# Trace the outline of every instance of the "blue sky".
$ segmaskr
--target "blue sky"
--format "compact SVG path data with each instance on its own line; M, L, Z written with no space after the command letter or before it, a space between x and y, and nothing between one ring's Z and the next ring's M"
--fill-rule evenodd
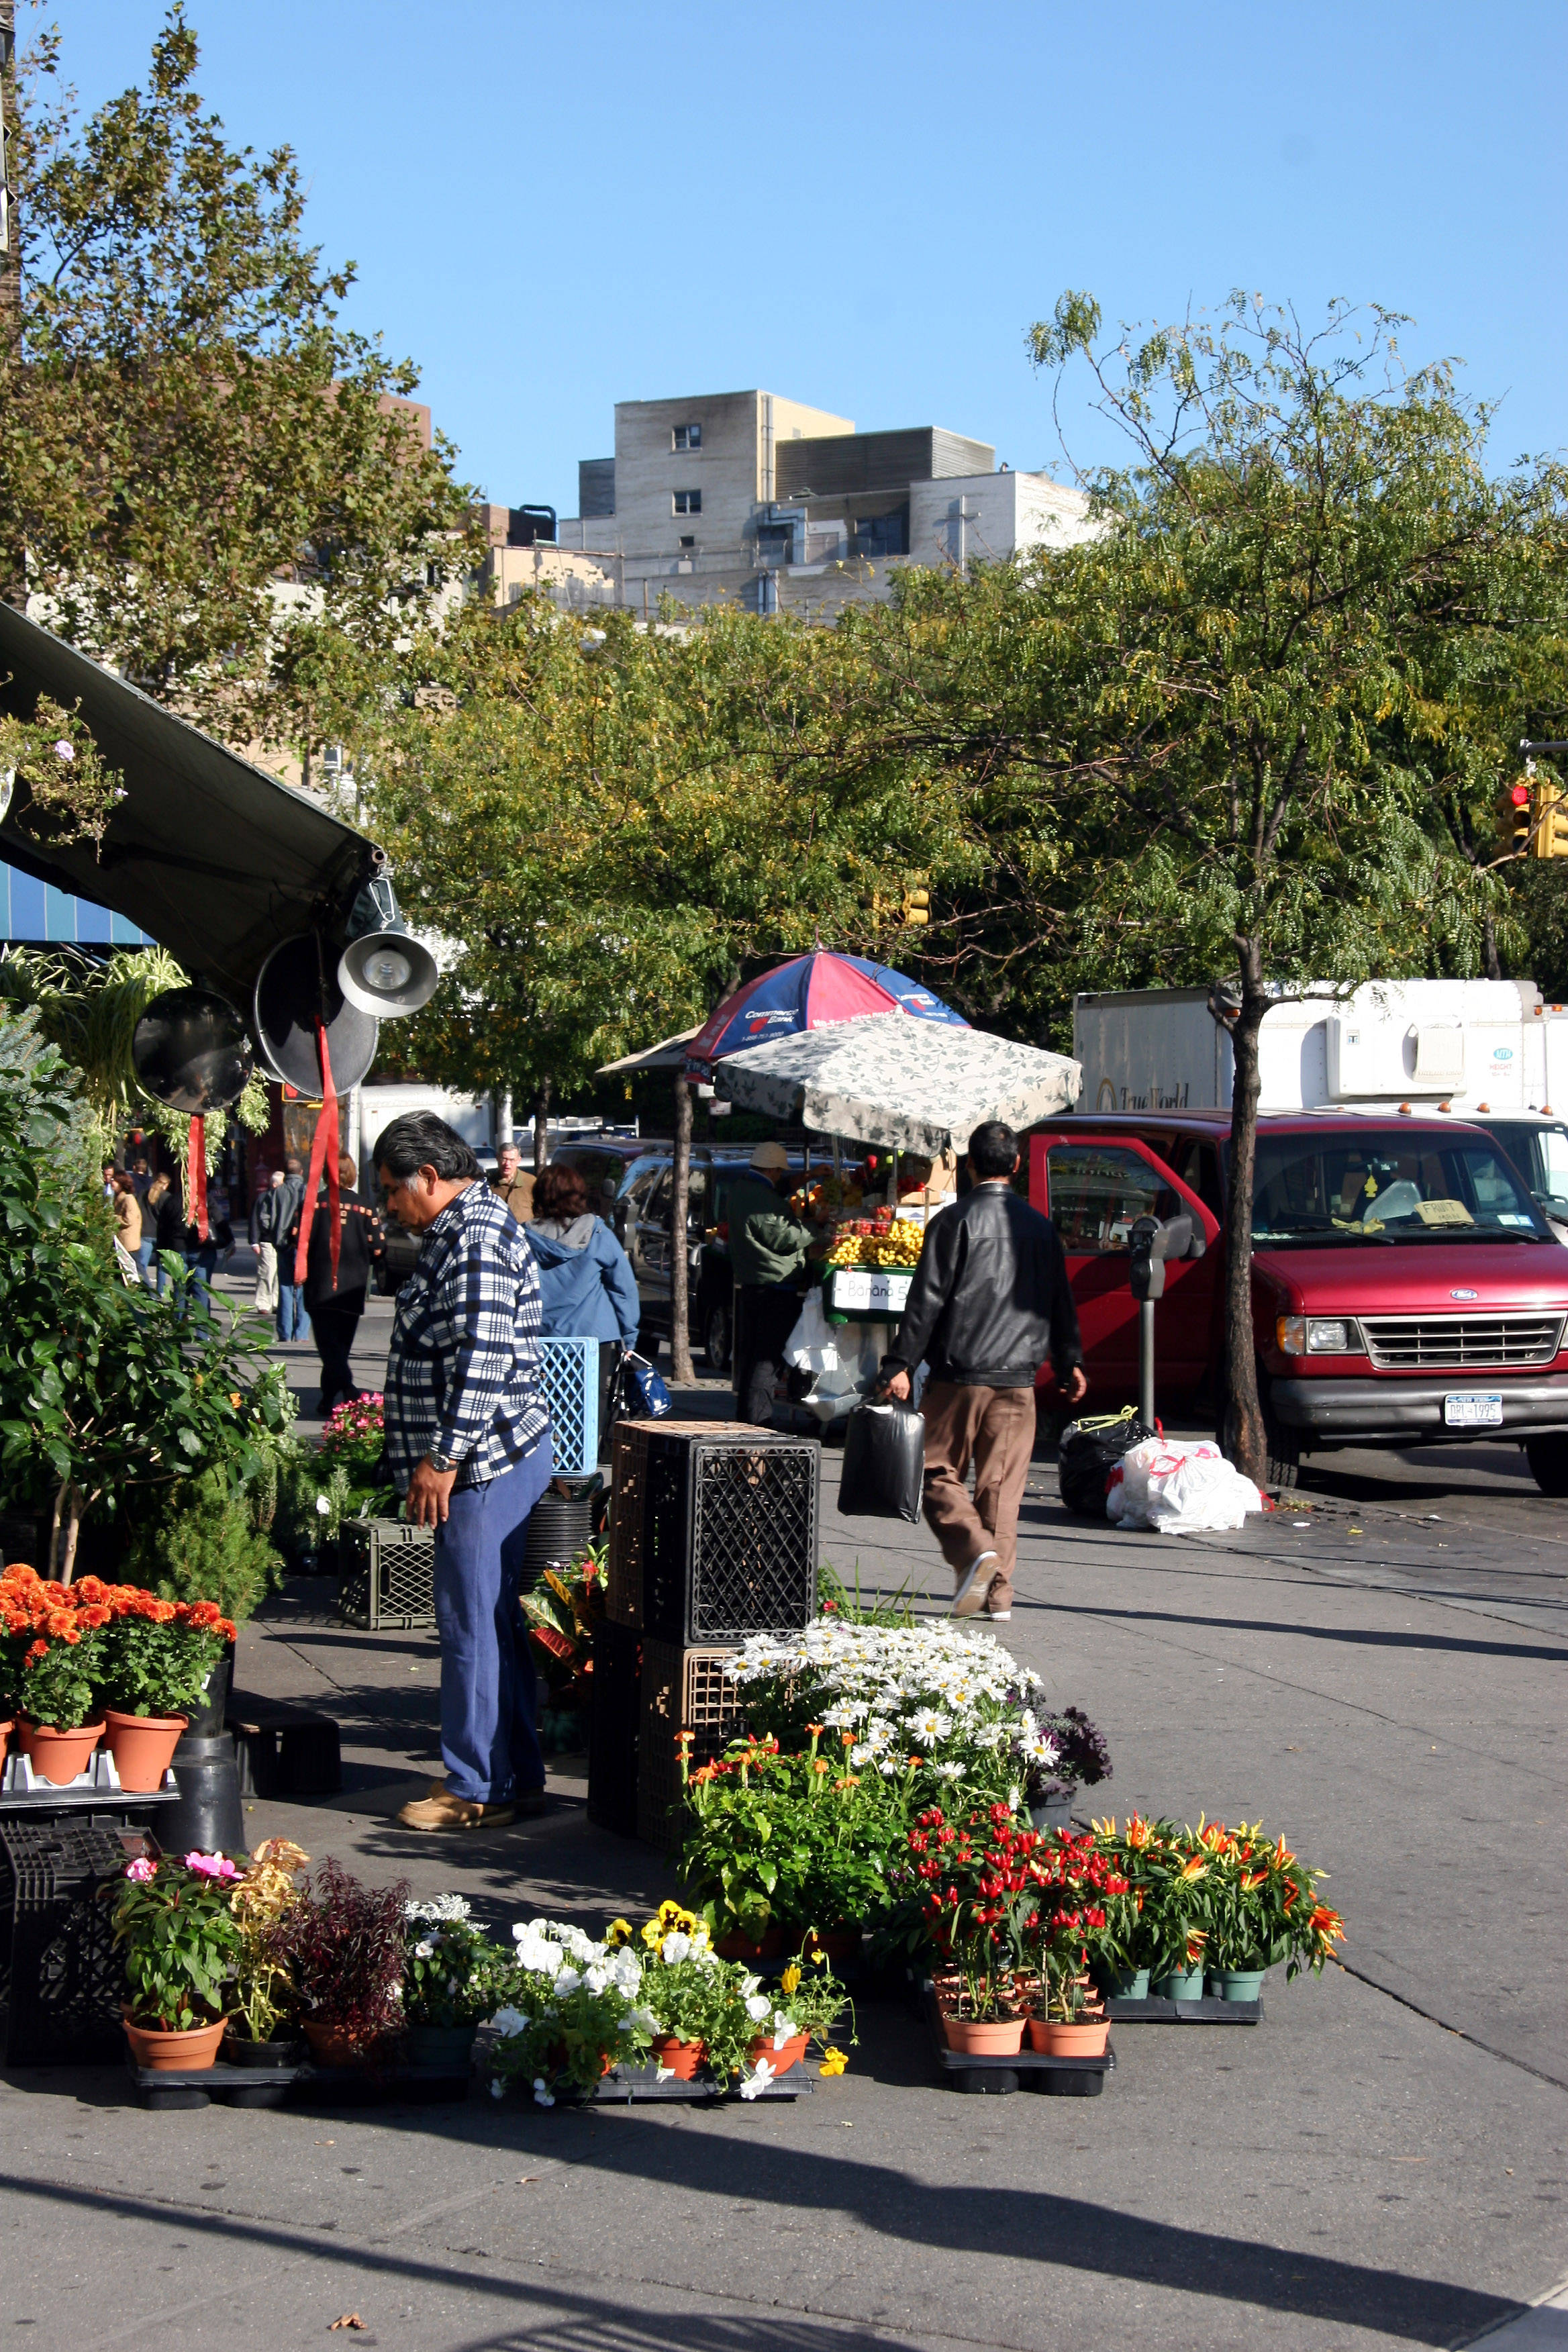
M1560 0L1357 0L1356 5L1009 5L1009 0L788 0L765 9L743 0L190 0L204 54L201 88L237 141L296 148L311 194L307 226L331 257L360 265L352 318L417 362L438 424L460 447L462 474L495 499L576 509L576 458L610 453L615 400L762 385L853 417L862 429L936 423L991 442L1011 465L1065 472L1046 385L1028 367L1022 335L1067 285L1092 289L1112 317L1169 317L1244 285L1317 316L1333 294L1412 312L1406 358L1461 357L1468 391L1501 402L1493 459L1566 444L1563 88L1568 67L1568 12ZM58 22L70 77L89 105L142 75L159 0L23 0L18 29ZM1117 453L1073 384L1062 412L1080 463Z

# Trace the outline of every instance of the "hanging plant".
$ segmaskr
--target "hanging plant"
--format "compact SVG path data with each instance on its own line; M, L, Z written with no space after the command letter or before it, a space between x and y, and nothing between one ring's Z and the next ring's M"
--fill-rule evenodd
M68 710L47 695L39 695L32 721L0 715L0 798L7 780L12 789L11 822L39 843L62 846L87 840L100 845L113 810L125 793L121 774L103 761L90 731L76 709Z

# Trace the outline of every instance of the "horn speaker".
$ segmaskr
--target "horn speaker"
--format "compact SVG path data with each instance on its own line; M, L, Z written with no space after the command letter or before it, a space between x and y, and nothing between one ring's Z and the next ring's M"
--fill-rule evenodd
M183 1114L203 1117L234 1103L243 1091L254 1066L254 1053L240 1013L226 999L205 989L192 986L163 992L151 1001L135 1027L130 1052L138 1084L150 1097Z
M322 1082L317 1042L318 1023L324 1024L334 1087L341 1096L363 1080L374 1061L378 1034L377 1019L349 1001L338 981L331 950L326 940L309 932L283 941L269 954L258 979L253 1007L255 1034L269 1073L310 1097L321 1096Z
M385 877L377 877L362 887L350 914L347 943L337 964L337 982L349 1003L375 1017L399 1017L417 1012L432 996L439 982L439 968L433 954L409 933L401 918L393 887Z

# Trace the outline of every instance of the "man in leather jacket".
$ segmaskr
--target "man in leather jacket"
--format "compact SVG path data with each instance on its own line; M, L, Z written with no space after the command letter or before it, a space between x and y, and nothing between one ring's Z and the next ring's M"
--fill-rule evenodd
M924 1358L931 1369L924 1394L924 1512L955 1575L953 1614L1010 1617L1018 1515L1036 1434L1035 1375L1048 1353L1068 1402L1077 1403L1086 1392L1080 1337L1060 1239L1053 1224L1011 1189L1019 1162L1019 1139L1006 1124L991 1120L975 1129L968 1147L973 1192L931 1220L893 1347L881 1365L880 1388L897 1398L910 1395L910 1372ZM973 1501L966 1487L971 1461L975 1470Z

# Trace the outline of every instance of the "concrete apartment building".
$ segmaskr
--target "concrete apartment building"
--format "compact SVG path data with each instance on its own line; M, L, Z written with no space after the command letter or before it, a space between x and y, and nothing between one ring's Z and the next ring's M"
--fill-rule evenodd
M1086 499L1042 475L997 470L993 446L934 426L859 434L853 420L760 390L616 404L614 457L580 461L578 514L557 524L555 549L496 549L489 572L499 601L537 583L573 608L607 603L652 614L666 593L690 605L727 600L763 613L787 609L828 618L847 602L885 598L896 566L996 561L1040 545L1064 545L1088 535Z

